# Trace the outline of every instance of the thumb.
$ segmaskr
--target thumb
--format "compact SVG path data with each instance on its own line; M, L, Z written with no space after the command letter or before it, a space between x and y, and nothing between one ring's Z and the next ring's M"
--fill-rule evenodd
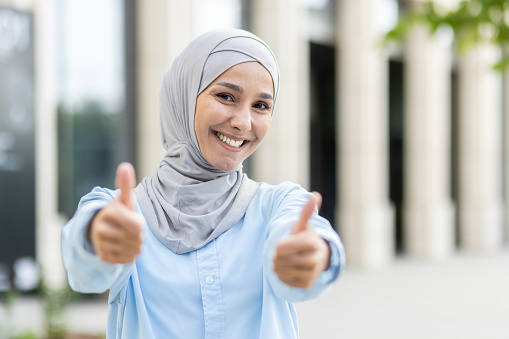
M312 216L316 206L316 199L315 195L312 195L302 210L300 219L296 222L292 229L292 234L295 234L302 231L306 229L308 224L308 221L311 217Z
M136 183L136 179L134 167L128 162L123 162L117 167L115 183L116 188L120 190L120 195L118 199L126 206L130 209L134 211L134 204L132 200L131 194L131 190L135 187Z

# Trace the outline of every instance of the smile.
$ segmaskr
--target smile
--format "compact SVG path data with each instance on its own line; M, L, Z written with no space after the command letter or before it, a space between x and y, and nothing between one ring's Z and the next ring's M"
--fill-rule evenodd
M229 138L220 133L221 132L214 131L214 134L224 143L232 147L237 148L241 147L243 145L244 141L245 140L241 140L237 141Z

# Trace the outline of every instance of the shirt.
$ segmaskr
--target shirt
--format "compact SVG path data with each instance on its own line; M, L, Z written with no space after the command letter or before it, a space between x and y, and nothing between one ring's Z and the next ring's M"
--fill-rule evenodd
M293 302L307 300L321 295L342 272L345 265L345 252L339 237L328 221L315 213L309 222L317 233L328 242L331 250L331 263L329 269L321 274L310 289L293 288L280 281L273 270L273 258L278 241L289 234L310 194L296 184L286 182L276 186L261 183L245 214L237 224L200 249L184 254L176 254L167 248L153 235L148 226L144 225L142 251L133 264L110 264L102 261L88 248L85 238L85 228L96 212L118 196L119 192L95 187L92 192L83 197L76 213L62 230L62 254L71 288L82 293L102 293L109 289L107 338L202 338L213 339L264 338L298 338L298 326L296 312ZM142 213L137 203L137 213Z

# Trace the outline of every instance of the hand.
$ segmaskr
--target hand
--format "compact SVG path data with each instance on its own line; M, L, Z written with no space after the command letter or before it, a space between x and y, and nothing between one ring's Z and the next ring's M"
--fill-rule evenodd
M281 281L293 287L306 288L311 287L316 279L322 271L327 270L330 264L330 248L326 241L316 234L308 222L312 215L316 206L320 208L322 199L319 193L313 192L314 196L312 196L302 210L301 217L293 227L290 235L279 242L276 247L276 252L273 259L274 265L274 271L278 276Z
M121 163L117 169L115 183L116 187L121 191L120 196L114 200L107 206L99 211L93 219L88 229L87 236L91 242L98 257L102 260L109 263L127 263L134 262L138 254L141 252L143 219L134 211L134 203L131 196L131 189L135 187L136 183L135 172L133 166L128 163Z

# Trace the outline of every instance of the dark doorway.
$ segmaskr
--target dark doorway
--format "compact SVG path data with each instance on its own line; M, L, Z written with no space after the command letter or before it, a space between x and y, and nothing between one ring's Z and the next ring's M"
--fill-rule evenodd
M333 226L336 226L334 215L336 200L336 124L335 77L336 73L335 64L335 49L334 47L311 43L310 46L310 103L311 119L310 124L311 132L310 136L311 143L310 147L311 175L311 189L318 191L323 195L323 202L320 214L329 220Z
M404 146L404 66L402 62L391 60L389 64L389 145L390 149L389 160L390 165L389 182L389 196L395 208L395 231L396 251L398 254L403 252L403 233L402 210L404 190L403 148Z
M459 101L458 82L458 72L454 67L451 73L451 168L451 194L454 205L458 207L459 187L459 161L458 157L459 147L459 126L458 105ZM460 233L459 224L459 209L456 207L455 219L455 243L458 248L459 245L459 231Z

